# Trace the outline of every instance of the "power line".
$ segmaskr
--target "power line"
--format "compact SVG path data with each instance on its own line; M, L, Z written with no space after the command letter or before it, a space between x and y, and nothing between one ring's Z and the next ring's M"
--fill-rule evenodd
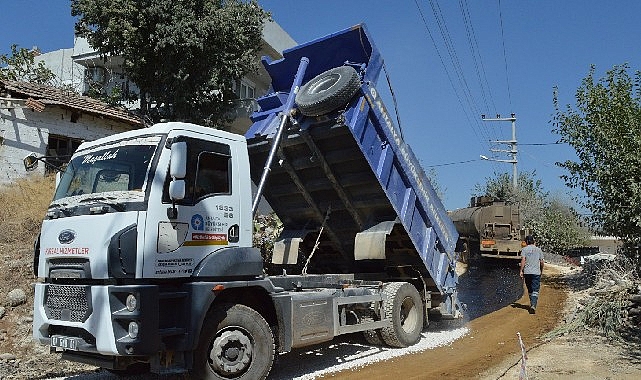
M483 98L486 109L490 111L490 107L488 103L488 97L492 105L492 109L495 113L497 109L494 102L484 66L473 24L471 18L467 0L459 0L459 6L463 19L466 30L466 35L470 49L478 81L481 88L481 94Z
M469 163L474 162L481 161L477 159L473 159L475 160L468 160L456 162L445 163L441 164L429 165L425 166L425 168L429 168L447 166L452 165Z
M479 131L474 126L473 118L471 118L466 107L464 107L461 95L455 85L449 70L446 64L439 48L429 27L423 11L418 2L418 0L415 0L415 3L419 12L420 17L423 23L425 29L434 47L438 57L444 69L449 82L452 88L461 108L463 112L477 139L477 141L481 142L484 140L479 137Z
M506 52L505 43L504 31L502 14L501 5L501 0L498 0L499 15L501 31L501 35L503 51L504 61L505 65L506 79L509 103L510 103L510 109L512 109L512 102L510 85L508 69L507 56Z
M552 143L529 143L517 144L520 146L541 146L552 145L556 145L565 144L562 142L554 142Z
M490 135L487 128L480 123L476 117L471 117L469 112L475 113L479 113L478 108L462 69L462 67L439 5L432 0L429 0L432 12L435 19L452 67L453 75L448 67L431 30L426 19L422 9L417 0L414 0L425 28L435 49L447 76L451 86L465 116L476 137L477 141L483 146L489 148ZM455 77L460 86L456 86L453 77ZM467 104L467 107L463 104Z

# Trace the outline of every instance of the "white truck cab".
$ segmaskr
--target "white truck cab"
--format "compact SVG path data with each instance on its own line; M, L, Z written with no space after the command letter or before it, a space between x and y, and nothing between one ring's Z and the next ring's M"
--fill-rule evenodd
M252 248L251 191L246 143L242 136L191 124L165 123L82 144L72 158L61 178L43 224L39 240L37 273L42 282L35 284L34 337L40 342L64 349L92 352L104 355L147 354L161 348L147 345L149 341L160 342L155 335L163 323L141 306L159 308L157 282L180 288L189 277L198 276L222 279L228 277L236 279L253 278L262 274L262 261L259 251ZM184 294L176 298L182 308L189 307ZM181 310L166 310L170 313Z

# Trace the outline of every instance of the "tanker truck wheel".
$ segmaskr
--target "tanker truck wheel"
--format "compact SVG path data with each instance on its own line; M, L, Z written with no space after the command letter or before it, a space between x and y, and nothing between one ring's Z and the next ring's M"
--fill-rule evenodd
M266 378L273 364L275 353L275 344L273 334L271 329L263 317L256 311L244 305L234 304L224 304L211 311L205 319L194 358L193 376L198 379L241 379L250 380Z
M349 66L341 66L326 71L313 78L301 87L295 98L295 101L301 113L306 116L318 116L323 115L335 110L344 105L351 99L358 90L360 86L360 79L358 74L354 68Z
M386 344L393 347L407 347L417 343L420 339L423 326L424 317L422 300L418 290L411 284L404 282L392 282L384 285L383 294L387 297L383 302L383 307L386 318L391 318L392 325L381 329L381 335Z

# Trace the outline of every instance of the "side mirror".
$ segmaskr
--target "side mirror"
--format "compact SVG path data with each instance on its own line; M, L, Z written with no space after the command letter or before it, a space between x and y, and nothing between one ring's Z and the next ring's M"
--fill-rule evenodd
M39 159L36 154L37 153L31 153L23 159L23 163L26 171L31 171L36 169L38 165L38 161Z
M171 145L170 166L170 176L175 179L182 179L186 176L187 164L187 146L186 142L175 142Z
M169 193L170 199L174 201L184 199L186 190L185 189L185 181L183 180L179 180L175 179L170 182L169 187Z

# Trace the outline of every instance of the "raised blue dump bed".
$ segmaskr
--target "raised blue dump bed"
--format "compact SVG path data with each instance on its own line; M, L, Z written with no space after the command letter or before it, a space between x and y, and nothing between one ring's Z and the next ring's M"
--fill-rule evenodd
M321 226L327 216L320 243L309 264L309 273L352 273L361 274L385 272L386 268L417 268L427 280L427 286L442 303L446 314L452 313L457 306L456 298L455 247L459 235L410 147L403 141L400 131L393 123L375 87L383 62L364 25L353 27L295 47L284 52L284 59L263 62L272 79L273 92L258 100L261 110L252 116L253 124L246 135L248 144L253 182L258 183L280 120L279 113L283 108L302 57L310 59L302 84L327 70L348 63L358 66L363 79L361 88L344 109L319 117L305 117L297 113L294 123L288 123L269 178L263 195L284 224L284 237L300 236L304 238L300 245L298 262L304 264L316 241ZM354 260L355 237L358 233L380 229L392 225L385 246L385 258L381 260ZM401 223L384 223L396 220Z

